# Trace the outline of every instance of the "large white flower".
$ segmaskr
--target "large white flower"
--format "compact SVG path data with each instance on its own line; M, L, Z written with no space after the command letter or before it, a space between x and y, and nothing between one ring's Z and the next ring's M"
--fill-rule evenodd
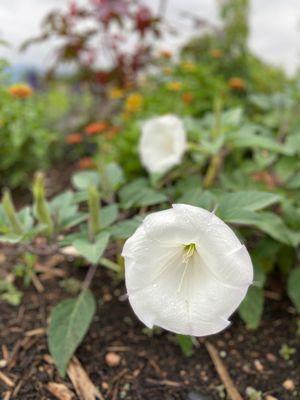
M142 132L139 147L139 152L142 163L149 172L154 173L163 173L181 162L182 157L186 149L186 133L182 122L176 115L165 115L163 116L151 119L145 122L142 127Z
M224 329L231 323L227 319L237 308L245 296L249 286L253 279L253 269L251 260L247 250L228 226L213 213L200 208L182 204L175 204L171 209L153 213L146 217L142 224L130 238L125 243L122 254L125 259L125 274L127 291L130 303L135 313L145 325L151 328L155 325L176 333L197 336L202 336L216 333Z

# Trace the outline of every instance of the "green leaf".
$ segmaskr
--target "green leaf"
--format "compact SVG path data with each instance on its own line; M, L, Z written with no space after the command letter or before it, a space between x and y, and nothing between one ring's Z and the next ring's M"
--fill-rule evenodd
M118 206L115 204L107 206L106 206L100 209L100 224L101 228L105 228L111 225L111 224L117 220L118 216Z
M193 188L195 189L190 189L180 197L177 201L178 203L191 205L204 208L209 210L213 209L216 203L215 197L212 193L208 191L204 191L200 188Z
M122 221L116 224L112 227L110 231L113 237L117 239L126 239L131 236L140 225L142 222L142 218L138 217L135 217L134 219Z
M295 306L298 312L300 313L300 268L294 268L290 273L288 278L287 287L288 294L290 298Z
M78 190L87 190L89 186L94 186L99 187L100 183L100 176L98 172L94 171L82 171L75 173L72 177L72 185Z
M176 334L177 341L183 353L186 357L190 357L193 353L193 349L194 345L192 337L185 335Z
M266 233L274 239L280 242L291 246L295 246L299 243L300 237L299 232L293 231L286 226L281 218L277 215L273 213L269 212L256 212L248 210L242 209L240 211L236 210L232 215L225 215L220 217L226 221L224 222L241 225L246 225L255 227L265 233Z
M257 211L272 205L280 201L281 197L279 195L267 192L253 191L241 191L239 192L231 193L227 193L221 196L218 209L218 213L223 219L228 218L234 215L238 210L245 209L251 211Z
M250 133L246 127L245 128L231 134L229 138L230 144L235 148L251 148L253 149L258 148L272 151L279 154L292 155L294 154L294 150L288 145L277 142L275 138L264 136L261 134Z
M107 164L105 168L106 176L109 182L111 189L116 190L124 183L124 174L122 168L117 164L112 162L112 163Z
M147 186L148 184L145 179L141 178L136 180L129 184L125 186L120 190L119 194L121 201L122 208L126 209L130 209L132 207L140 207L153 205L157 204L162 203L168 200L167 196Z
M263 291L262 289L258 287L253 286L250 287L246 296L239 308L239 314L245 323L248 329L257 329L260 323L263 311L264 300Z
M50 352L58 368L60 375L64 377L69 362L74 353L84 337L89 327L96 309L96 303L92 294L89 290L85 290L75 299L68 299L61 302L52 310L50 318L50 324L48 334L48 344Z
M83 257L88 261L93 264L97 264L107 246L109 239L109 233L105 232L97 236L96 241L92 243L86 239L76 239L73 243L73 245L80 254Z

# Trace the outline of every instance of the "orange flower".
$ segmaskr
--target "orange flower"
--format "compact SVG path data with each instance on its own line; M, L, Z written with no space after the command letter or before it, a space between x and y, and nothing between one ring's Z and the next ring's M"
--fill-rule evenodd
M74 133L67 135L67 137L65 138L65 142L70 145L77 144L81 143L83 140L83 138L81 134L79 133Z
M171 51L167 50L162 50L160 53L161 57L165 58L166 59L171 59L173 55L173 53Z
M193 99L193 95L191 93L187 92L186 92L182 94L182 100L185 104L189 105L192 101Z
M141 107L142 109L143 101L143 97L138 93L131 93L127 98L125 104L125 113L130 113L140 111Z
M210 52L211 57L217 59L218 59L222 58L224 54L223 51L224 50L218 49L212 49Z
M238 77L231 77L228 83L230 88L235 91L241 91L241 92L246 90L246 83L242 78Z
M85 133L89 136L91 136L96 135L101 133L107 129L107 124L103 121L98 121L100 122L96 122L92 123L85 127Z
M8 90L11 95L17 98L23 99L27 98L31 96L33 92L33 90L28 84L18 83L20 84L15 84L11 86Z
M95 167L95 164L92 158L88 157L83 157L85 158L80 159L78 163L78 167L81 169L90 169Z
M167 83L167 86L166 86L168 90L176 92L176 91L180 91L182 87L182 84L180 82L174 81L172 82Z
M122 129L118 126L114 126L112 127L111 127L105 135L105 138L108 140L112 140L120 131Z

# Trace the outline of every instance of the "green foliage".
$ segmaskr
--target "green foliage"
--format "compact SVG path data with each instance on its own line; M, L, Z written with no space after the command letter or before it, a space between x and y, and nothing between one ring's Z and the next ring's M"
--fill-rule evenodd
M193 349L194 345L193 338L189 336L176 334L176 338L178 343L183 353L186 357L190 357L194 352Z
M1 79L1 69L0 72L0 163L1 185L12 187L29 186L30 178L36 170L48 168L54 160L58 158L62 152L62 136L48 124L48 114L50 105L42 94L34 93L29 97L24 99L15 97L8 92L8 88Z
M287 288L289 296L293 302L298 312L300 313L300 289L299 291L300 285L300 268L296 268L292 270L291 271L288 278L288 286Z
M69 362L76 349L83 339L89 327L96 309L96 303L92 294L89 290L85 290L75 299L68 299L61 302L51 311L50 322L48 337L48 343L50 352L55 362L62 377L64 377Z
M259 287L252 286L248 291L246 298L243 301L239 308L239 314L244 321L245 321L246 325L249 329L256 329L259 325L262 316L264 299L263 294L263 290Z
M96 237L94 242L91 243L90 241L82 238L83 239L76 239L73 243L73 245L78 252L82 256L88 261L93 264L97 264L99 261L108 243L109 238L109 234L107 233L102 233L97 237Z

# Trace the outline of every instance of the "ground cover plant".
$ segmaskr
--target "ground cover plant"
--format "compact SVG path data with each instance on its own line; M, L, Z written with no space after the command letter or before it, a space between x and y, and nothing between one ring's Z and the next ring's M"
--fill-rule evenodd
M247 46L248 1L232 0L219 5L223 23L219 31L193 37L175 58L168 50L155 55L147 48L147 59L152 66L140 65L129 83L133 70L122 69L123 63L115 63L106 81L99 81L100 72L83 60L90 37L104 32L90 31L81 36L76 30L76 19L92 18L90 11L73 3L66 15L53 13L47 19L43 40L54 34L66 36L69 40L59 56L72 59L79 67L72 84L80 80L80 88L65 92L69 80L60 77L46 93L27 84L2 84L0 106L1 169L4 174L2 200L0 204L0 281L2 358L0 362L0 377L4 398L75 398L92 399L151 398L198 399L205 398L290 399L299 398L299 345L300 279L299 256L300 232L300 186L299 81L264 63L251 54ZM161 32L160 19L152 16L142 4L116 0L110 3L92 1L90 6L105 11L97 17L110 36L110 24L117 22L122 29L121 7L141 37ZM52 182L49 167L55 172L54 160L59 160L62 166L54 176L60 187L59 191L48 190ZM13 189L23 187L32 188L23 199ZM232 322L232 327L211 338L206 336L223 331ZM239 317L230 317L237 308ZM51 120L56 129L48 128ZM74 95L69 101L66 92ZM127 305L128 299L134 314Z

